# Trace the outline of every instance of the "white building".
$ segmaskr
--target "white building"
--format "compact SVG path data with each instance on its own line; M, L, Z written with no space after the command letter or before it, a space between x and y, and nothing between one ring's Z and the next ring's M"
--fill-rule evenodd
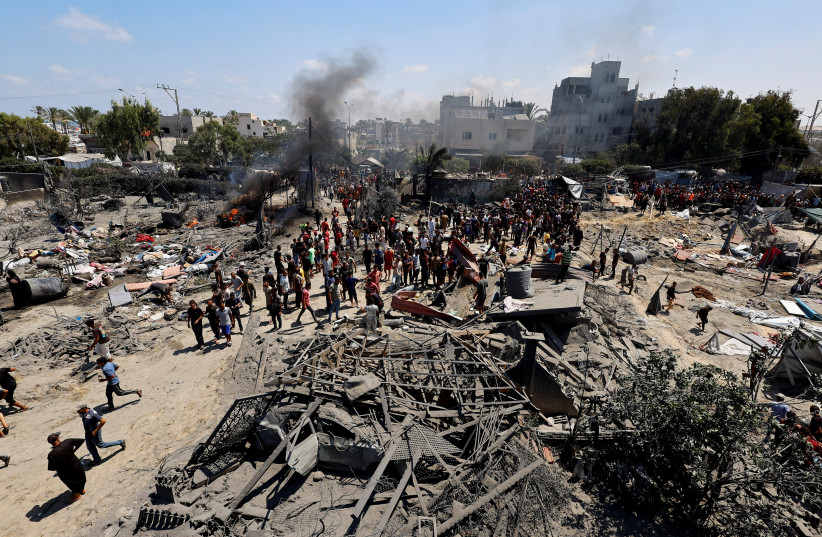
M524 112L523 103L516 101L506 101L500 106L492 100L483 106L474 106L470 96L445 95L440 103L439 144L447 148L450 154L463 158L479 157L486 152L506 153L513 156L525 154L533 149L535 124Z
M264 138L265 129L264 122L254 114L250 113L238 113L239 122L237 126L239 133L243 136Z

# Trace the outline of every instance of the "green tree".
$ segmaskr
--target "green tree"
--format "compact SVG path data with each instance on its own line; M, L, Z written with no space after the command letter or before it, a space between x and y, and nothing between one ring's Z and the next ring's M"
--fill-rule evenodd
M239 114L237 110L231 109L233 110L229 110L225 116L223 116L223 120L225 124L238 125L239 123Z
M611 149L609 157L617 166L623 166L629 164L644 164L647 160L647 156L646 152L640 144L636 142L631 142L633 143L620 144Z
M155 134L159 127L160 113L147 99L142 105L134 99L123 98L122 102L112 101L110 111L100 116L96 123L95 128L106 147L106 154L110 159L117 155L125 162L138 152L145 147L145 141Z
M36 105L30 111L37 116L37 118L41 120L48 117L48 109L42 106Z
M221 125L216 122L208 122L190 136L187 146L175 146L174 154L179 163L207 165L216 165L225 166L231 161L238 160L245 165L251 163L251 146L247 144L234 126L228 125Z
M453 174L463 174L467 172L470 164L468 160L456 157L454 157L444 163L443 167L446 172Z
M541 160L535 157L521 157L509 159L508 169L509 169L511 175L516 175L528 177L538 176L542 173Z
M446 161L452 159L446 148L442 147L438 147L434 142L427 149L418 145L417 153L414 160L414 169L424 177L426 186L426 197L429 202L432 195L432 187L431 182L433 173L438 169L441 168Z
M613 171L615 167L614 162L603 158L585 158L580 163L582 170L586 173L597 175L606 175Z
M216 115L213 111L209 110L202 112L201 116L207 118L214 118L217 116Z
M796 182L799 184L816 184L814 185L822 184L822 166L815 166L813 167L803 167L797 175Z
M57 125L62 119L64 115L64 111L56 107L50 107L46 109L46 117L51 123L53 128L56 132L57 128Z
M409 158L408 149L404 148L394 148L388 147L381 157L383 164L392 172L403 170L407 166Z
M192 108L193 116L201 116L203 111L201 108Z
M744 173L758 177L765 171L771 170L778 157L781 164L797 167L809 154L808 147L800 132L796 129L796 124L800 117L800 111L794 107L791 98L791 92L769 91L747 100L740 108L736 130L741 141L743 155L740 167Z
M77 122L81 130L81 133L86 134L90 133L90 130L95 117L99 115L99 111L89 106L74 106L69 109L69 112L73 120Z
M58 156L66 153L69 148L69 138L43 124L39 118L25 118L12 114L0 113L0 158L7 158L14 157L22 159L26 155L35 155L35 150L31 143L31 136L33 135L37 151L40 156Z
M657 517L667 518L703 535L741 536L772 536L789 534L793 517L791 503L808 502L808 509L818 509L822 468L806 461L811 453L803 437L785 433L774 443L762 441L763 414L752 400L747 386L733 372L697 363L684 370L678 368L678 358L669 350L639 360L635 369L621 381L618 389L604 404L601 418L607 423L619 423L633 431L595 453L596 467L592 475L617 492L622 500ZM773 498L763 497L763 489Z
M183 108L180 112L181 117L189 117L194 116L194 114L191 110L187 108Z
M671 90L664 100L653 130L635 133L634 137L648 152L654 164L678 164L687 165L708 159L718 159L715 165L729 165L735 158L726 156L737 152L740 146L739 136L732 136L736 131L732 128L741 102L732 92L725 92L719 88L703 87L698 89L689 88Z
M525 115L526 114L530 120L537 120L541 116L548 115L548 111L544 108L540 107L534 102L528 102L524 104Z

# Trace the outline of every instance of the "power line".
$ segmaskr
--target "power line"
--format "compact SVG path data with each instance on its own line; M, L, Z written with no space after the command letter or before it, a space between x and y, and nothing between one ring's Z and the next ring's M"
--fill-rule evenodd
M31 99L41 99L57 97L67 97L103 93L107 93L119 91L117 87L112 89L97 90L81 92L67 93L62 94L40 95L12 96L0 97L0 100L8 100Z

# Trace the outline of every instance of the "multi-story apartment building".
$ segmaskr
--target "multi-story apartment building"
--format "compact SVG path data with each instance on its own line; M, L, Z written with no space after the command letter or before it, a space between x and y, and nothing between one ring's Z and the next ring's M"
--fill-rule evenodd
M554 88L548 127L548 151L551 156L582 156L608 150L616 145L628 142L639 84L629 90L629 78L619 78L621 61L604 61L591 64L591 77L569 77L564 79Z

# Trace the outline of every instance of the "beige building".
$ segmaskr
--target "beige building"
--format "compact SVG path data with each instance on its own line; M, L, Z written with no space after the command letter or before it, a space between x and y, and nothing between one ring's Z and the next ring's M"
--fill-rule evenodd
M199 116L181 116L178 125L178 118L175 114L171 116L161 116L160 121L160 129L163 137L180 138L185 141L198 129L209 122L215 121L222 125L222 119L217 117L211 118ZM182 134L179 130L182 129Z
M272 137L286 132L286 128L274 122L262 120L252 113L238 113L239 122L237 126L239 133L243 136L262 138Z
M471 96L443 96L440 106L439 144L447 148L450 154L464 158L478 157L487 152L504 153L514 156L526 154L533 149L535 124L524 112L523 103L516 101L506 101L500 106L492 100L483 106L474 106Z

